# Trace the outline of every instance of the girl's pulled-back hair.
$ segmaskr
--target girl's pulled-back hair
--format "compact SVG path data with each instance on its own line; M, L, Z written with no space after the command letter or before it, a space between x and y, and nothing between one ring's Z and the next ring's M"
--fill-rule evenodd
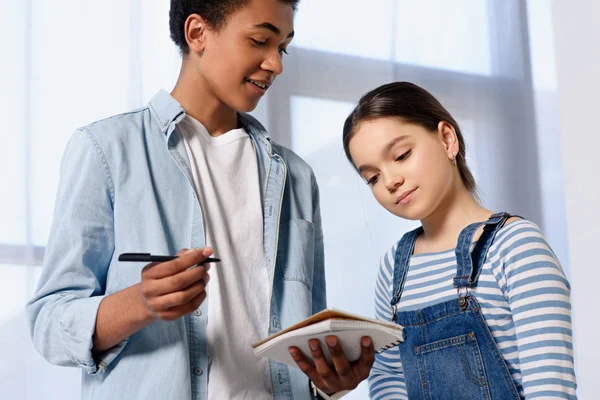
M458 124L451 115L434 96L424 89L409 82L393 82L379 87L363 95L355 108L346 119L343 129L343 144L345 153L350 162L354 165L349 149L349 142L359 124L364 121L391 117L400 119L404 122L419 125L432 132L437 130L439 122L444 121L452 125L456 133L459 145L459 151L456 157L456 163L463 184L473 195L477 196L476 185L474 178L466 163L464 139Z

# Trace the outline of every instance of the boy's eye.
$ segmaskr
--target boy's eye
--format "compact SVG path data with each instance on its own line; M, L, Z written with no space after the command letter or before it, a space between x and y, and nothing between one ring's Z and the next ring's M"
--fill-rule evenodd
M402 154L396 158L396 161L402 161L406 159L411 153L411 150L408 151Z
M369 185L373 185L377 182L379 174L377 174L372 177L367 179L367 184Z

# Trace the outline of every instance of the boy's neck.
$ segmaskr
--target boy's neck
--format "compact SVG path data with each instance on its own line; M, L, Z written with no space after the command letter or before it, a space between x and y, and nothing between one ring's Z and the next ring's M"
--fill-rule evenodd
M456 241L462 230L468 225L475 222L486 221L493 212L483 207L476 201L471 193L462 186L449 195L431 215L421 221L424 231L424 233L421 239L423 243L421 248L425 250L419 252L441 251L456 247ZM478 234L473 237L477 238Z
M184 62L177 82L171 94L180 104L188 115L197 120L204 126L210 135L214 137L219 136L233 129L238 128L238 123L237 112L222 102L214 95L202 76L197 73L191 73L186 67Z

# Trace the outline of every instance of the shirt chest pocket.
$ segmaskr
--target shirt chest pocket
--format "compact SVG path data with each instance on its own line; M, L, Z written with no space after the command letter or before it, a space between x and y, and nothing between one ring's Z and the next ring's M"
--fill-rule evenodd
M290 281L295 281L304 285L310 290L312 290L315 242L314 238L315 232L314 225L309 221L297 219L280 224L279 239L277 255L277 268L283 280Z

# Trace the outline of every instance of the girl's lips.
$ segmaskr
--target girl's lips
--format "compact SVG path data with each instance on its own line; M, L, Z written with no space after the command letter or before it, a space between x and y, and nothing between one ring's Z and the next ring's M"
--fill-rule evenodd
M399 203L403 204L407 204L410 200L412 196L412 195L417 189L416 187L415 189L409 190L402 193L398 196L396 200L396 204L400 204Z

